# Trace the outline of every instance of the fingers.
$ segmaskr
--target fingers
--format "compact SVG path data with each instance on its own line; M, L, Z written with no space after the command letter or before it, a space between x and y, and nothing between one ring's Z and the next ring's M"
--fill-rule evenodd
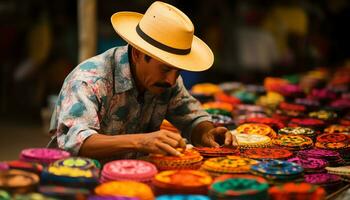
M184 138L182 138L180 134L172 132L165 130L164 129L165 136L166 136L170 139L172 139L172 141L176 141L176 145L170 145L174 147L179 147L183 148L186 147L186 143ZM170 144L175 144L173 143L167 143Z
M231 133L232 132L227 131L226 133L225 131L225 140L224 144L228 146L232 145L232 142L233 138L232 140L233 137Z
M160 143L156 143L156 146L161 150L165 152L167 153L165 154L169 154L174 156L178 156L182 153L179 152L175 149L169 145L164 143L158 142Z

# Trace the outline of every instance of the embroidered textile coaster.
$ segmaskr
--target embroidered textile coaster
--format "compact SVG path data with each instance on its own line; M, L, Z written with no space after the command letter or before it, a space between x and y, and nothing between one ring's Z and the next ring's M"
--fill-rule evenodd
M36 188L39 182L39 176L33 173L20 170L11 169L4 171L0 171L0 189L2 189L12 193L26 193L30 192L35 191Z
M91 189L98 185L99 170L93 169L84 169L62 166L49 166L43 170L41 177L41 183L45 185L52 185L67 186L72 187L79 188L83 187Z
M278 137L272 140L273 144L285 148L289 150L298 150L311 148L313 145L313 140L308 137L300 135L279 135Z
M70 157L70 153L69 152L57 149L43 148L29 148L31 149L26 149L22 150L20 156L20 160L31 162L38 162L44 164L48 164L57 160L58 160Z
M287 159L289 158L294 154L290 151L285 149L279 148L251 148L253 149L248 149L243 152L243 157L247 157L253 159L263 160L276 159Z
M288 159L288 162L292 162L296 163L302 167L303 167L304 171L310 173L321 172L325 170L323 169L327 166L327 162L321 159L313 158L308 158L306 159L298 157L296 157L294 158Z
M332 174L324 173L317 173L315 174L306 174L304 175L305 179L305 182L313 184L321 185L324 186L329 184L333 184L341 182L341 180L340 176Z
M338 116L337 117L337 113L331 111L322 110L318 111L310 112L308 115L309 117L318 119L326 121L331 121L335 120Z
M209 196L213 199L224 199L222 200L231 199L242 199L246 200L255 199L268 199L268 190L269 186L267 182L264 178L259 177L250 175L223 175L216 178L213 183L209 188Z
M105 182L115 180L129 180L142 182L147 183L151 181L154 176L158 172L156 166L149 162L138 160L118 160L114 161L111 161L104 165L101 175L102 182Z
M330 134L324 134L320 135L317 137L315 147L322 149L339 150L345 150L349 148L350 142L350 138L348 135L340 133L332 133Z
M325 191L322 187L315 185L307 183L298 183L291 182L283 184L274 186L269 189L270 199L273 200L306 200L304 199L312 200L316 200L325 199L326 192Z
M252 171L255 171L261 173L272 175L295 175L299 174L303 172L303 168L299 165L295 163L291 162L276 160L272 160L270 161L262 162L256 165L253 165L251 168Z
M239 149L237 148L219 147L194 147L194 149L200 153L203 157L220 157L230 155L238 155L239 153Z
M268 125L259 123L246 123L248 124L243 124L239 126L235 129L237 133L244 134L257 134L267 136L271 138L273 138L277 136L276 132L270 127Z
M336 142L343 143L347 144L350 143L350 137L348 135L340 133L331 133L329 134L323 134L318 136L316 141L322 143L329 143Z
M103 183L95 188L95 194L99 196L122 196L133 197L137 198L141 200L154 200L154 195L150 187L146 184L138 182L132 181L111 181L109 182Z
M225 157L211 158L205 161L202 166L201 169L209 173L214 172L223 174L226 173L247 173L250 169L251 165L254 165L260 163L257 161L252 159L240 157L238 156L229 156Z
M284 127L278 131L278 134L284 134L289 135L287 134L296 135L301 135L309 137L312 139L314 139L316 136L316 134L314 130L310 128L302 127Z
M157 174L154 178L152 182L157 195L162 194L207 194L208 190L208 186L212 183L212 179L207 173L196 170L171 170L167 171L163 171Z
M323 160L327 161L328 165L331 166L337 166L345 164L345 161L340 157L340 153L335 151L322 149L311 149L309 150L305 150L299 151L297 157L299 157L304 159L311 158L323 159Z
M324 132L327 133L350 133L350 126L346 126L335 124L337 125L331 125L324 129Z
M236 131L231 131L236 138L237 139L238 147L241 149L255 148L262 147L267 147L271 146L271 139L267 136L255 134L239 134L234 132Z
M97 167L95 163L92 159L81 157L72 157L64 159L63 159L56 161L53 164L52 162L52 166L56 166L58 167L62 166L66 167L77 168L85 170L86 169L96 169Z
M198 151L197 151L193 149L189 149L183 150L185 149L178 148L177 150L182 154L179 156L173 156L158 154L153 154L149 155L149 161L155 164L158 169L161 170L182 169L193 169L193 165L197 167L199 167L201 162L203 158Z

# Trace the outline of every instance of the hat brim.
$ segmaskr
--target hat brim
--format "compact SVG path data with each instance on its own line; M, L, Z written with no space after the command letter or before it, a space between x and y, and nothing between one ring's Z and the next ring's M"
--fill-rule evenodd
M140 21L143 15L139 13L133 12L119 12L112 15L111 20L113 27L118 34L126 41L131 45L137 49L150 56L156 59L174 67L189 71L203 71L209 69L212 65L214 60L214 56L211 50L202 40L195 36L193 38L191 49L190 53L183 55L173 54L158 48L150 44L138 35L136 28Z

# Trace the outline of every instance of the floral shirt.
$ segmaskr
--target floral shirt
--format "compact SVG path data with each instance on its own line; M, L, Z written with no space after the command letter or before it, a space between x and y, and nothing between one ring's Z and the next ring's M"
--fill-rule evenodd
M123 46L110 49L103 53L87 60L80 64L69 74L65 80L59 95L54 112L51 119L50 132L56 133L53 138L59 147L72 153L72 155L77 155L84 140L93 134L99 133L109 135L113 135L139 133L158 131L163 119L166 119L179 129L184 137L190 140L190 134L192 130L199 122L212 120L206 112L202 110L198 101L190 95L184 86L180 75L175 86L167 90L161 95L156 96L146 91L142 103L138 99L138 93L131 72L128 55L128 46Z

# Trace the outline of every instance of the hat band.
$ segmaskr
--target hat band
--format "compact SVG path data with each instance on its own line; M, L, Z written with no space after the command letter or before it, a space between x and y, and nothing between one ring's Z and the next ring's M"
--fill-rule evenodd
M155 40L148 35L142 31L139 25L139 23L136 28L136 31L139 36L147 42L152 45L162 50L166 51L170 53L181 55L185 55L191 52L191 48L187 49L180 49L171 47L161 43Z

